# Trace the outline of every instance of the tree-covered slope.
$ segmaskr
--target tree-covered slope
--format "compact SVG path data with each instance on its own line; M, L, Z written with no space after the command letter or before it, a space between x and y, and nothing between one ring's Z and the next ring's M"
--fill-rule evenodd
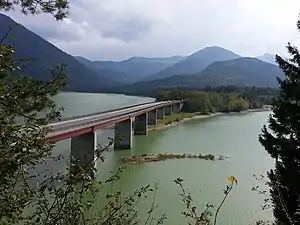
M115 89L116 92L128 93L129 94L148 93L155 90L160 90L179 87L194 88L202 88L208 86L214 87L223 85L228 86L236 86L243 87L247 86L268 87L277 87L276 77L281 77L284 75L278 66L264 62L255 58L249 58L245 57L232 60L219 62L214 62L199 74L195 74L177 75L160 79L148 81L138 82Z
M113 84L113 83L101 76L100 76L80 63L72 56L64 52L55 46L29 30L20 24L19 26L13 28L11 32L14 36L14 38L7 37L4 42L12 44L15 48L16 52L16 57L19 58L30 57L34 59L24 67L22 73L26 73L32 77L40 79L50 79L51 77L50 69L57 65L66 64L68 72L68 81L66 90L72 91L95 92L100 91ZM3 38L8 29L8 24L13 24L17 23L7 16L0 13L0 37Z
M172 66L169 67L161 71L155 75L147 77L146 79L149 80L159 79L176 75L185 74L193 74L200 73L208 66L212 63L218 61L232 60L238 58L242 57L233 52L217 46L213 46L211 47L207 47L198 51L187 57L181 61Z
M99 74L106 76L108 76L115 81L123 82L128 83L132 83L141 80L147 76L155 74L160 71L175 64L183 59L185 57L180 56L164 57L158 58L136 57L132 57L126 60L122 61L92 61L79 56L75 57L82 63L92 69Z

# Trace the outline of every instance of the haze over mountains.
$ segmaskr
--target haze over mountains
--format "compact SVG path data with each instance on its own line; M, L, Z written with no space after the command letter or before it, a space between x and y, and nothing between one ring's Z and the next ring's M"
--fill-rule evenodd
M186 58L182 56L175 56L163 58L156 58L136 57L132 57L126 60L120 62L110 61L91 61L79 56L75 57L82 63L96 72L105 74L102 70L109 70L113 73L115 73L114 79L121 81L125 83L131 83L142 79L145 77L150 76L159 72L160 71L173 65ZM113 77L112 75L108 75L109 77ZM108 74L110 73L105 73Z
M65 89L74 91L95 92L103 90L108 85L113 85L112 81L106 79L80 63L72 56L64 52L34 33L22 26L17 26L10 32L16 37L14 38L7 37L4 42L15 46L16 53L15 57L20 58L31 57L34 59L24 67L23 66L22 74L18 73L17 75L28 74L33 77L41 79L50 79L52 76L49 69L53 68L58 65L65 64L68 66L68 85ZM15 22L7 16L0 14L0 37L3 37L8 30L8 24L14 24Z
M275 55L268 53L266 53L260 56L256 57L257 58L265 62L277 65L275 58Z
M199 73L208 66L212 63L218 61L222 61L236 59L242 57L232 52L227 50L216 46L211 46L213 47L207 47L196 52L189 56L188 56L181 61L172 66L169 67L159 72L155 75L147 78L149 79L147 80L159 79L172 76L174 75L187 74L195 74Z
M273 55L267 54L256 58L244 57L233 52L217 46L207 47L196 52L188 56L178 56L153 58L139 57L132 57L126 60L118 62L112 61L92 61L83 57L79 56L74 57L56 47L39 36L22 26L19 26L13 29L14 39L8 38L4 41L13 45L16 47L16 57L20 58L27 57L31 57L36 58L24 68L23 73L26 73L35 78L44 79L49 79L51 75L47 70L57 65L67 64L68 68L68 85L66 90L70 91L93 92L101 92L136 93L140 90L145 92L153 90L176 87L198 87L227 85L248 86L260 86L277 87L276 77L283 77L282 71L274 64L275 60ZM6 33L8 25L15 22L7 16L0 14L0 33L1 37Z

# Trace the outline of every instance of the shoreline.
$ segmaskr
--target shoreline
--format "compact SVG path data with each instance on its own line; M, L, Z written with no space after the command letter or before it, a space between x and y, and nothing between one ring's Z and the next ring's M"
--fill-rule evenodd
M260 108L256 109L250 109L239 112L231 112L227 113L221 112L212 113L207 115L197 115L190 117L183 118L179 121L174 121L169 123L171 124L159 124L148 127L148 132L159 131L165 130L170 128L173 127L178 126L182 123L192 120L198 120L211 118L219 116L230 115L241 115L254 112L258 112L271 111L269 108ZM104 130L112 130L115 128L113 124L112 126L104 128ZM199 112L198 112L199 114L201 113Z
M150 132L156 131L160 131L173 127L178 126L182 123L192 120L196 119L198 120L203 119L210 118L223 115L225 113L211 113L213 114L205 115L198 115L188 118L183 118L182 120L175 122L177 121L172 122L169 124L164 124L154 125L153 127L149 127L148 130Z
M149 127L148 130L149 132L166 130L167 129L172 127L179 126L180 124L188 121L197 119L198 120L211 118L224 115L240 115L254 112L258 112L271 111L270 109L266 108L260 108L258 109L249 109L244 111L238 112L231 112L227 113L219 112L213 113L206 115L198 115L188 118L183 118L182 120L175 122L177 121L172 122L169 124L164 124L154 125L153 127Z

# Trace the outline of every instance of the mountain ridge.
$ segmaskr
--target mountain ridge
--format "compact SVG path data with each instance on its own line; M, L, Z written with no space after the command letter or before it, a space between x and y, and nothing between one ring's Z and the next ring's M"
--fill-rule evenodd
M89 60L80 56L75 56L80 62L91 68L96 72L99 73L103 70L109 70L114 71L115 76L114 81L121 78L121 82L129 83L134 82L140 80L149 75L154 74L176 63L184 58L183 56L161 57L150 58L146 57L132 57L128 59L120 61L95 61ZM110 76L111 79L114 76Z
M29 74L31 77L39 79L45 79L50 80L52 76L49 69L59 65L66 64L67 66L68 75L67 86L65 90L69 91L90 92L98 92L105 89L108 86L115 85L111 81L100 76L77 61L74 57L58 48L54 45L28 29L22 25L18 25L11 31L15 38L14 39L10 38L5 39L4 44L10 44L14 46L16 51L15 57L20 58L26 58L30 57L34 59L26 67L22 68L22 74L20 73L14 74L17 76L24 74ZM9 24L15 24L16 22L9 17L3 14L0 14L0 36L3 37L7 31Z
M67 64L68 68L68 86L66 90L70 91L93 92L104 92L110 90L126 90L127 87L136 88L138 84L146 88L151 85L167 88L181 85L185 86L222 85L258 85L273 86L277 85L275 77L282 76L282 72L278 66L268 63L256 58L247 57L243 57L229 50L216 46L212 46L204 48L188 56L152 57L134 56L122 61L92 61L80 56L74 57L58 48L22 25L13 30L16 39L8 39L5 43L13 44L16 49L16 58L32 57L36 59L31 63L23 68L22 72L28 74L34 78L43 79L51 79L51 75L47 70L57 65ZM0 13L0 35L4 35L8 24L16 23L9 17ZM264 54L265 58L274 59L273 55L269 54Z
M233 52L218 46L211 46L202 49L192 54L181 61L166 69L161 71L155 75L147 77L147 78L143 80L150 80L162 78L171 76L175 75L186 74L190 74L201 73L203 69L204 69L212 63L216 61L221 61L233 59L241 57L241 56Z
M268 63L270 63L276 65L277 65L276 58L275 60L275 55L273 54L267 53L265 53L261 55L256 57L256 58Z
M277 66L252 57L241 57L233 60L221 61L215 62L211 64L199 74L192 74L176 75L155 80L143 81L137 82L126 86L120 87L116 91L131 94L150 93L159 90L169 89L181 87L182 88L203 88L207 86L215 87L220 86L235 86L244 87L248 86L267 87L277 87L277 77L282 78L284 75L280 68Z

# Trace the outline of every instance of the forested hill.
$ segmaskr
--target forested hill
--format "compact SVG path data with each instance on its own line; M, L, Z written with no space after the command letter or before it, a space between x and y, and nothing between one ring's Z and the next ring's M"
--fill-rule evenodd
M192 89L203 88L207 86L217 87L218 86L237 86L244 87L248 86L267 87L276 88L278 84L276 77L283 78L283 73L278 66L264 62L255 58L242 57L237 59L219 62L215 62L210 65L199 74L190 74L178 75L160 79L148 81L136 82L136 83L120 87L112 90L113 92L132 94L142 94L146 95L149 93L161 90L182 87Z
M113 80L126 84L135 82L143 79L148 76L151 76L162 70L171 66L185 58L181 56L164 57L158 58L136 57L132 57L126 60L120 61L93 61L79 56L75 57L82 63L97 73L102 74L108 77Z
M132 57L126 60L118 62L110 61L93 61L80 57L73 57L29 30L21 25L12 29L13 39L9 35L3 42L11 44L16 48L16 58L32 58L32 61L26 64L22 69L22 73L14 73L18 76L23 74L27 74L32 77L45 80L49 80L52 76L49 69L53 68L58 65L66 64L68 77L66 90L70 91L91 92L108 92L138 95L142 94L145 95L154 91L179 87L196 88L202 88L208 86L214 87L223 85L269 87L277 87L276 77L284 77L278 66L260 60L255 58L242 57L235 53L226 49L217 46L207 47L196 52L187 57L179 56L163 57L159 58L136 57ZM15 24L15 22L7 16L0 14L0 37L4 36L8 29L8 25Z
M230 60L242 57L233 52L223 48L216 46L207 47L196 52L175 64L163 70L152 76L148 76L145 80L149 80L160 79L176 75L187 74L192 74L201 73L203 69L204 69L212 63L218 61Z
M237 59L225 61L215 62L202 71L201 76L205 80L206 84L213 86L225 85L244 86L270 87L277 87L278 83L276 78L278 77L282 78L284 75L281 69L276 65L265 62L255 58L246 57L242 57Z
M4 43L12 44L16 50L16 58L26 58L30 57L34 59L23 68L22 73L28 74L32 77L40 79L51 79L51 74L48 70L58 65L66 64L68 69L68 83L66 89L70 91L93 92L100 92L114 83L91 70L79 62L72 56L59 49L39 36L24 27L25 26L20 25L14 28L10 33L14 35L14 39L8 36L5 40ZM6 15L0 14L0 37L4 36L8 29L8 25L17 23Z
M157 101L176 100L184 100L185 102L183 109L184 112L200 112L205 114L217 112L239 112L244 110L261 108L266 105L270 105L273 99L278 94L276 89L266 88L262 88L248 87L242 88L231 86L220 86L222 87L211 88L207 88L199 90L176 89L163 91L155 94Z

